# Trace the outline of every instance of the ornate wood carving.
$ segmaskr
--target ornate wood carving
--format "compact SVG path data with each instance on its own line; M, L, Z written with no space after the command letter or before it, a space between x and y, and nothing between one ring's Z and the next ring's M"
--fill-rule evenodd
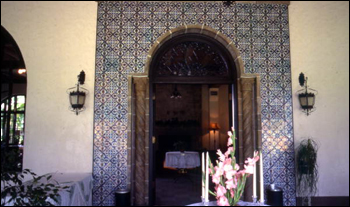
M224 59L219 51L218 51L210 45L203 42L187 41L185 42L181 42L172 47L165 51L159 59L160 60L157 68L156 69L156 76L159 77L216 77L226 77L229 73L228 67Z
M171 39L161 44L161 46L153 56L152 54L152 62L150 66L152 70L150 74L151 81L154 83L210 83L219 83L223 84L225 83L229 84L234 82L234 74L235 68L234 59L224 45L214 38L210 38L204 35L192 33L190 34L182 34Z
M254 126L253 122L254 108L254 95L253 90L255 82L255 78L242 78L241 81L243 109L243 158L241 159L245 160L249 157L252 157L254 152L255 147L254 146L255 142L254 141ZM252 186L253 182L252 177L251 175L247 180L245 189L244 194L245 200L250 201L252 201Z
M149 170L146 164L148 159L148 155L146 149L147 145L148 133L147 125L148 103L147 95L148 82L148 78L134 78L135 94L136 101L135 102L135 110L136 114L135 121L135 167L135 178L134 186L135 192L135 205L139 206L143 206L148 205L148 187L146 184L149 180L147 171Z

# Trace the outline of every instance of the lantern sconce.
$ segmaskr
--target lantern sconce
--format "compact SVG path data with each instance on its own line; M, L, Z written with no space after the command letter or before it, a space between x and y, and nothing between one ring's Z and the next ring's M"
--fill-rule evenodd
M300 73L299 78L300 87L301 86L305 88L298 91L299 95L298 94L300 104L303 111L307 116L310 115L311 112L315 111L316 108L314 107L315 103L315 96L316 96L318 92L316 90L309 88L307 82L308 82L308 78L302 73Z
M214 146L215 150L217 148L216 145L216 141L215 132L221 128L219 127L218 123L210 123L209 129L210 131L214 131ZM210 145L210 133L209 135L209 147ZM220 134L219 135L220 137Z
M76 87L74 87L67 89L67 93L69 94L70 106L70 110L76 113L76 115L85 110L85 106L84 106L87 93L88 95L88 90L80 86L81 85L83 85L85 81L85 72L83 71L82 70L78 76L78 82L76 85Z

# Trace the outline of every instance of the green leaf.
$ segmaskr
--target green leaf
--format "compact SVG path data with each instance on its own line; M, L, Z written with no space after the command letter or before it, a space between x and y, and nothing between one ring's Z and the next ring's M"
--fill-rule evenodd
M210 190L207 191L212 195L216 197L217 195Z

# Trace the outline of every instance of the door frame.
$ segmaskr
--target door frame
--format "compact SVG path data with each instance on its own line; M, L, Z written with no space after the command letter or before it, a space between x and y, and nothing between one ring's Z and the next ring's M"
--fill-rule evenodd
M212 38L223 46L231 56L236 69L232 75L236 78L230 84L236 83L235 87L238 111L237 112L238 119L237 123L239 144L239 164L243 168L245 158L253 156L254 149L261 151L262 141L261 118L260 78L258 74L244 74L244 64L239 52L231 40L221 33L209 27L202 25L186 25L168 31L157 40L150 50L147 56L145 66L145 72L141 74L130 74L128 77L129 88L128 105L128 174L130 175L128 179L128 186L131 191L131 201L132 205L154 205L155 188L154 183L155 175L153 171L154 167L153 146L152 142L153 132L153 88L155 83L152 76L152 62L157 52L164 43L179 35L192 34L196 34ZM252 177L247 180L244 196L248 202L251 200L252 190ZM210 84L212 83L196 81L197 84ZM184 83L179 80L170 83ZM144 160L144 163L137 162L137 160ZM141 143L136 140L143 140ZM142 125L141 129L137 125ZM223 84L223 82L217 82Z

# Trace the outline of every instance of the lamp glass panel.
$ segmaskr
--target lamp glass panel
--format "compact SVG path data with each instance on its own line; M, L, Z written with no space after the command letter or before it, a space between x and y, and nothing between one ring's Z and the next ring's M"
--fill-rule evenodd
M302 107L308 106L307 105L307 98L305 97L299 97L300 103Z
M70 94L70 102L72 106L78 104L78 95L76 94Z
M79 97L79 103L78 104L83 106L85 102L85 94L80 94Z
M309 106L314 106L315 102L315 97L314 96L310 96L309 98L308 96L308 102Z

